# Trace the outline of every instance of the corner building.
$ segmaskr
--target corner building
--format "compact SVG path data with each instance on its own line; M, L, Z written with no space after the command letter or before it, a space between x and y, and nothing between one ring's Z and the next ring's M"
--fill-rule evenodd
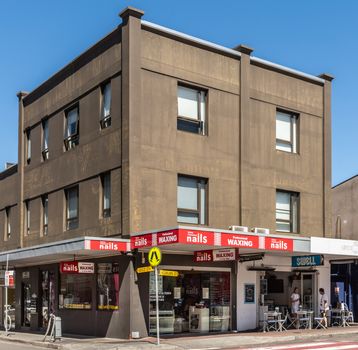
M163 254L162 269L179 271L179 277L160 276L160 325L162 334L240 331L259 327L263 312L274 305L287 306L292 288L297 285L306 296L307 307L318 310L318 287L329 287L329 259L322 260L315 269L305 266L295 270L291 263L292 256L320 254L319 245L312 248L311 237L326 240L331 234L331 76L327 74L316 77L254 57L251 49L243 45L230 49L142 20L143 11L127 7L120 15L122 23L104 38L79 56L30 93L19 92L19 162L0 174L0 225L3 229L0 260L5 265L7 257L16 274L12 296L16 329L46 329L49 313L61 316L63 332L127 338L138 332L141 337L154 333L153 273L136 273L136 268L148 265L147 252L151 246L161 246Z

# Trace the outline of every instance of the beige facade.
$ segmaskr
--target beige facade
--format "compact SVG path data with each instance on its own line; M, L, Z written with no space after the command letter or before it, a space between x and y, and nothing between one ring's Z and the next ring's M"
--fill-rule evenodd
M331 237L331 208L330 187L331 183L330 104L331 76L325 75L320 79L265 62L250 56L251 50L243 46L234 50L224 49L141 21L142 12L133 9L122 12L123 24L73 61L32 92L19 94L19 158L17 169L2 172L0 183L0 227L4 229L2 250L28 246L86 235L107 236L127 236L135 232L169 227L177 225L177 184L178 174L208 178L207 226L226 229L231 225L243 225L251 227L266 227L275 233L275 198L277 189L298 192L300 197L299 214L299 235ZM177 92L178 82L207 90L207 135L198 135L177 129ZM278 109L298 114L298 152L294 154L275 150L275 120ZM64 127L66 110L75 103L79 108L79 145L67 152L64 148ZM79 228L74 230L65 230L65 188L79 184ZM100 175L107 171L111 172L112 212L110 218L102 218L100 211ZM111 115L112 125L104 130L100 129L101 88L106 81L111 82L112 94ZM49 215L48 235L44 235L41 228L41 196L48 194ZM49 123L49 160L43 161L41 150L43 134L41 121L47 118ZM12 232L10 237L5 239L5 209L11 207ZM26 162L26 130L31 130L31 161ZM31 218L30 232L25 231L25 202L29 203Z

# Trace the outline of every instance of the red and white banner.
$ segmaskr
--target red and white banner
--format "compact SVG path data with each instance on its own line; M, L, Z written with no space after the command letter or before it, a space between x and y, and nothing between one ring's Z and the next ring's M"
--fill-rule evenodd
M93 274L95 269L94 267L94 263L90 262L89 262L88 262L68 261L70 262L61 262L60 265L60 272L63 273L76 274L80 273L87 274Z
M281 238L265 237L265 249L268 250L287 251L293 251L293 239Z
M195 251L193 256L194 262L203 262L222 261L234 261L237 259L238 255L238 251L235 249L214 249L216 250L211 250Z
M15 283L15 279L14 278L15 272L12 270L9 270L5 271L5 286L8 287L14 287Z
M213 260L213 251L211 250L206 250L202 251L195 251L193 256L194 262L212 262Z
M130 243L126 242L110 240L86 240L85 243L85 248L89 250L106 251L124 251L122 252L130 251Z
M171 230L152 233L131 237L131 249L166 245L171 244L194 245L228 248L237 248L260 249L275 251L293 251L293 239L285 238L275 238L252 234L230 233L226 233L218 231L207 231L196 229L191 230L183 228L179 228ZM209 259L207 257L203 259Z

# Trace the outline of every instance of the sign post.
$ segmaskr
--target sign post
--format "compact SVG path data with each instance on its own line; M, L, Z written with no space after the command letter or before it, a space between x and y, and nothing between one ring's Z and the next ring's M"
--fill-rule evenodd
M157 268L161 261L161 252L159 248L155 247L154 247L149 251L148 256L148 260L151 266L154 267L155 275L155 289L156 309L156 325L157 341L157 345L160 345L159 314L159 306L158 285L158 268Z
M8 313L9 309L8 304L8 283L5 282L5 325L6 324L8 320ZM9 256L7 253L6 262L5 280L9 277L7 276L8 274ZM6 336L8 336L8 326L5 327Z

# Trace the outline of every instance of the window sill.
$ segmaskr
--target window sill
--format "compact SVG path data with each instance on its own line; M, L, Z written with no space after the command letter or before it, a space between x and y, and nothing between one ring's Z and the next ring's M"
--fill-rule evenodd
M293 152L285 151L277 149L275 149L278 154L289 154L297 156L300 156L300 153L298 152Z

